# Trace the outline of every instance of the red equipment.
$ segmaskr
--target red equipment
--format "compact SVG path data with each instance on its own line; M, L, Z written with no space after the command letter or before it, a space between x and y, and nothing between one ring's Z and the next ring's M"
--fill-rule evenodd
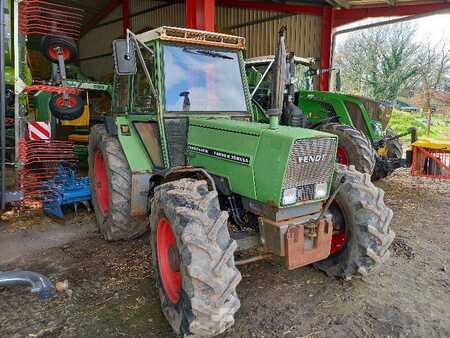
M45 35L69 38L75 39L75 40L79 39L84 10L58 4L56 4L41 0L25 0L19 3L19 29L22 35Z
M424 139L416 142L412 145L413 149L413 159L411 169L411 176L418 176L441 179L450 179L450 142L438 142Z

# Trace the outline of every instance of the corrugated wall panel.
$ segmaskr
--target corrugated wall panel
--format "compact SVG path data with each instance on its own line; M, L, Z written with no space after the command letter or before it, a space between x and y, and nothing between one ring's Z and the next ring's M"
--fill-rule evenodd
M286 42L288 51L294 51L296 55L307 57L320 57L321 33L321 17L317 16L300 14L296 15L292 15L284 13L258 10L243 9L223 7L218 7L216 21L217 30L231 34L243 36L247 39L247 45L246 56L250 57L273 54L276 47L278 32L281 26L286 25L288 29Z
M101 79L112 72L113 62L111 55L104 56L86 60L81 59L110 54L112 51L112 40L122 37L122 22L119 21L102 26L96 27L83 36L79 43L81 66L82 72L88 76L97 79ZM149 9L166 4L166 2L159 1L139 0L130 0L130 24L133 31L137 32L158 27L162 25L185 26L185 8L184 4L174 4L154 10ZM122 12L121 6L119 6L99 23L104 23L121 18ZM134 16L132 15L146 10L150 11L139 15Z
M311 57L319 57L321 40L321 17L301 14L295 15L285 13L246 9L223 7L216 7L216 27L218 31L243 36L247 39L246 57L274 54L275 50L279 28L283 25L287 25L288 29L287 45L288 51L294 51L298 56ZM138 0L130 0L130 15L146 10L150 11L130 18L131 29L135 32L151 29L164 25L178 26L183 27L185 23L185 7L183 3L174 4L153 10L148 10L165 3L160 1ZM108 25L95 28L86 34L80 41L80 59L111 53L111 42L122 35L122 24L120 21ZM112 56L99 57L81 62L82 71L89 76L99 79L112 72ZM116 19L121 16L121 6L108 16L103 22Z
M185 27L185 8L184 4L176 4L161 8L157 10L148 12L131 18L131 27L134 32L139 32L143 30L148 30L156 28L164 25L181 27Z

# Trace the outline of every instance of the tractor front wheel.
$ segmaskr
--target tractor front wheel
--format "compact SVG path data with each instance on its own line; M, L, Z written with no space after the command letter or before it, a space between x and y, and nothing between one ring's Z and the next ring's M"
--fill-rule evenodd
M366 136L356 129L350 126L335 123L324 124L320 129L322 131L327 132L338 136L338 140L337 159L338 163L345 165L353 165L359 171L363 173L367 173L371 175L374 169L375 163L375 156L373 148Z
M331 191L336 190L344 176L345 182L338 193L335 200L330 208L333 220L333 234L330 257L313 265L319 269L323 270L329 275L348 279L355 275L365 276L383 264L389 256L389 248L395 236L394 232L390 228L393 212L383 203L384 192L373 185L369 175L358 172L353 166L347 167L338 164Z
M143 234L147 229L147 222L137 220L131 216L131 172L128 163L117 138L107 134L105 127L102 125L96 125L91 128L89 139L89 174L92 196L92 202L95 212L99 229L105 239L109 241L134 239Z
M207 182L193 179L182 179L163 184L156 188L151 204L150 224L151 228L152 260L161 302L162 311L175 332L179 335L193 337L211 337L221 333L234 324L234 315L241 305L235 289L241 279L241 275L235 266L234 254L237 244L230 237L228 230L228 213L220 210L217 192L208 190Z

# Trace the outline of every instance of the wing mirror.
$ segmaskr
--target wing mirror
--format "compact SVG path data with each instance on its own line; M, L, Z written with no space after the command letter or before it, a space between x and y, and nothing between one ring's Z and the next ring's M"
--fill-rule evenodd
M135 44L133 41L124 39L118 39L113 41L113 52L115 68L116 75L132 75L136 74L137 70L136 57L135 48Z

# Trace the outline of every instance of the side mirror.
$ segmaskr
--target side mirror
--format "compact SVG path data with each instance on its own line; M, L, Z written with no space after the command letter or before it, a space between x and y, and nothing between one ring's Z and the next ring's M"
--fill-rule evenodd
M113 52L115 67L115 71L117 75L132 75L136 74L137 70L135 47L134 42L124 39L118 39L113 41Z

